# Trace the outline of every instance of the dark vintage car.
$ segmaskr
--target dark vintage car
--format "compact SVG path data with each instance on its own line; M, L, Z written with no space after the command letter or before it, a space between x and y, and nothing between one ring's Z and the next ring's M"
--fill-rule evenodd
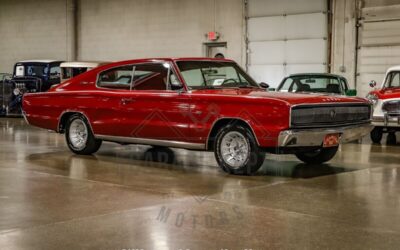
M27 60L18 62L14 66L12 77L5 79L2 83L2 91L1 95L3 106L0 111L1 114L6 115L10 115L21 114L22 96L26 93L46 92L52 85L60 83L60 72L61 74L60 65L61 61L49 60Z
M284 78L278 87L276 91L283 92L305 92L320 93L340 95L354 96L358 95L355 89L350 89L347 81L345 77L339 75L323 73L303 73L301 74L294 74Z
M62 83L45 93L29 93L22 99L26 121L32 125L65 134L66 141L71 151L77 154L93 154L99 149L103 140L125 144L145 144L154 146L183 148L193 150L206 150L214 152L217 162L224 171L235 174L250 174L256 172L264 162L265 153L284 154L294 154L303 162L315 164L326 162L333 158L337 151L339 144L360 138L371 131L371 104L365 99L353 97L267 92L263 89L233 61L221 59L197 58L159 58L124 61L101 66Z

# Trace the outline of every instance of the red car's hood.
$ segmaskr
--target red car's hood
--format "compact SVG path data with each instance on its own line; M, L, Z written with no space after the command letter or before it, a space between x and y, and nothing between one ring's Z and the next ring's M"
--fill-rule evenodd
M239 96L254 98L255 97L263 98L276 99L286 102L291 105L313 103L324 103L341 102L345 103L354 102L359 102L368 103L367 99L355 97L349 97L329 94L305 93L295 93L273 92L268 92L262 89L208 89L206 90L193 90L193 94L221 95L232 96L232 95Z
M400 98L400 88L387 88L383 89L377 90L370 92L378 96L379 99L385 99Z

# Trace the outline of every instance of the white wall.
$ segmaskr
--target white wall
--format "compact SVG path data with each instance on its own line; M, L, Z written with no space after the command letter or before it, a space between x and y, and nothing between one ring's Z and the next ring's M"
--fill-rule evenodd
M17 1L13 0L0 0L0 72L7 72L11 73L13 65L16 61L26 59L65 59L67 54L66 47L66 0L42 0L38 1L32 0Z
M205 34L210 31L218 31L221 35L220 42L227 42L227 56L245 65L244 40L244 6L242 0L116 0L78 0L77 33L77 59L84 60L118 60L149 57L205 56L205 51L203 43L207 41ZM54 59L67 60L71 58L71 41L70 30L67 26L69 21L67 3L72 0L25 0L21 1L9 0L0 0L0 72L11 72L13 64L18 60L29 59Z
M110 1L106 0L81 0L79 7L80 12L78 18L79 22L78 41L78 59L83 60L117 60L150 57L169 57L204 56L205 54L203 42L207 42L205 35L208 31L216 30L222 35L220 41L227 42L228 47L227 56L242 63L242 46L244 42L243 29L243 0L167 0L137 0L133 1L127 0Z

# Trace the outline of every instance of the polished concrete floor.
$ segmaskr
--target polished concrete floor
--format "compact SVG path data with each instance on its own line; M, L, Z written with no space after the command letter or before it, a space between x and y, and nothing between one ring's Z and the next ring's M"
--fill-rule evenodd
M292 249L326 248L335 249L399 249L400 242L400 146L372 145L366 140L360 144L349 144L342 146L339 153L329 164L318 166L304 166L292 156L268 156L262 168L256 176L244 177L227 175L218 169L212 153L204 153L182 150L155 150L146 146L122 146L106 142L95 156L77 156L70 153L65 144L63 136L28 126L22 119L1 119L0 121L0 249L275 249L279 248Z

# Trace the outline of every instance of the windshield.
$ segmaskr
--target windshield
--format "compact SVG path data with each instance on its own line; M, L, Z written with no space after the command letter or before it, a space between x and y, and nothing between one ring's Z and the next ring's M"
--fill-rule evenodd
M17 65L15 71L15 75L18 76L34 76L41 77L48 74L49 69L48 65L34 64L25 64L23 65Z
M238 65L232 62L204 61L181 61L176 63L177 64L184 79L189 89L218 88L227 88L246 87L250 87L259 88L255 81L248 76Z
M400 87L400 72L398 71L393 71L387 74L384 86L386 88L396 88Z
M293 76L285 79L281 84L278 89L278 91L283 92L307 92L328 93L332 93L339 94L343 93L339 78L332 76Z
M86 72L89 69L86 67L77 67L71 68L63 67L62 70L62 79L69 79Z

